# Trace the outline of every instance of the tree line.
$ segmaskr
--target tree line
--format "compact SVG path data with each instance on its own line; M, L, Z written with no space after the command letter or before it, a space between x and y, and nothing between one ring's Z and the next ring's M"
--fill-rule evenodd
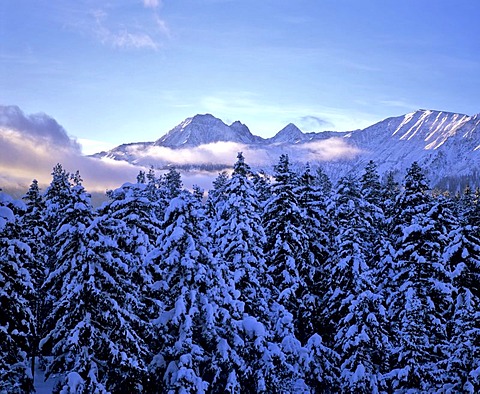
M44 361L47 376L60 374L54 393L337 393L480 392L480 193L468 189L454 196L432 192L417 162L408 169L400 186L390 173L381 180L374 162L369 162L360 174L349 174L333 185L321 168L293 170L287 155L281 155L271 178L264 173L253 173L240 152L231 174L220 172L206 198L202 189L184 190L180 174L174 168L158 178L153 170L139 173L136 181L107 192L108 201L94 210L79 173L68 174L59 163L53 168L51 184L42 193L35 179L20 202L0 192L0 299L3 311L0 315L0 393L32 393L36 358Z

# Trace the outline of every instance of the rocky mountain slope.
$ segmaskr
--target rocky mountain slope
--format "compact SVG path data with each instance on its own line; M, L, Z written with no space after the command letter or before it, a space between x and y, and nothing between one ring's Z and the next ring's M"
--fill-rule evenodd
M386 119L364 129L347 132L332 132L304 133L294 124L288 125L271 138L266 139L253 135L247 127L238 121L228 125L211 115L197 115L184 121L155 142L122 145L108 152L98 153L95 157L107 157L128 162L162 168L171 164L164 156L154 153L156 148L166 148L178 151L179 156L187 150L222 142L238 144L239 149L248 149L254 152L261 152L265 164L265 157L274 163L279 154L288 152L293 162L308 162L321 164L334 179L348 171L360 168L371 159L377 163L380 172L394 171L402 177L406 168L415 160L423 167L434 185L452 189L461 188L467 182L476 185L480 184L479 168L480 164L480 114L474 116L430 110L420 110L405 115ZM196 166L202 168L212 168L208 158ZM227 161L217 165L220 167L228 165ZM189 165L187 157L184 164Z

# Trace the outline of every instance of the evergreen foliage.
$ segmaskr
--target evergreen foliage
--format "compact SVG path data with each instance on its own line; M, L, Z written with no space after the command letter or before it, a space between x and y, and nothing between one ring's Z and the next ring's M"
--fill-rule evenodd
M2 311L0 315L0 392L5 393L19 394L30 393L34 391L32 375L29 367L28 358L32 351L31 346L31 338L34 331L34 318L29 300L34 290L27 268L32 266L33 258L29 246L20 240L20 227L14 214L14 204L7 196L0 192L0 303Z
M174 168L158 178L153 169L139 174L136 183L127 183L108 193L109 201L94 211L78 173L68 174L59 163L53 168L51 183L43 194L35 180L20 202L0 193L0 393L32 393L36 354L48 359L46 375L59 374L55 393L320 393L343 392L347 393L480 392L480 192L468 189L455 197L431 191L421 168L415 163L409 168L400 187L391 172L381 181L374 162L369 162L362 174L343 177L334 187L321 168L293 170L287 155L281 155L272 176L253 172L240 152L231 175L220 173L205 201L203 189L183 190L181 176Z

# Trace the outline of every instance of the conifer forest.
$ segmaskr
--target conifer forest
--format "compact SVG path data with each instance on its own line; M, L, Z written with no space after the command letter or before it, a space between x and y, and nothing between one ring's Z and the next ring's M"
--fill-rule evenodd
M94 209L79 173L70 174L59 164L53 168L51 184L43 190L35 179L21 201L0 193L0 394L34 393L34 372L41 364L46 377L59 376L54 393L447 393L480 393L480 192L468 189L455 195L432 191L421 168L415 162L404 174L379 176L374 162L333 184L320 167L293 168L287 155L281 155L271 175L252 171L240 152L231 174L220 172L208 193L197 187L186 191L175 168L158 177L153 170L139 173L136 181L107 192L106 202Z

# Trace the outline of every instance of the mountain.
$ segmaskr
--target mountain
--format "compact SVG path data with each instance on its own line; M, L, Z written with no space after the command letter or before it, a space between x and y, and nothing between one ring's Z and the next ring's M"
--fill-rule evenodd
M290 123L276 134L275 136L267 140L268 143L279 144L291 143L291 144L295 143L306 142L307 136L294 124Z
M222 141L235 142L239 143L252 144L264 140L259 137L254 136L247 127L238 121L229 126L219 119L209 114L197 115L191 118L185 120L162 137L153 143L154 146L161 146L173 148L184 147L190 147Z
M400 178L412 162L416 161L425 169L433 185L453 189L462 187L468 182L472 185L480 185L480 115L470 116L462 114L422 109L405 115L388 118L366 128L347 132L328 131L313 133L303 133L295 124L289 124L274 136L266 139L253 135L247 127L238 121L228 125L211 115L197 115L184 121L155 142L124 144L108 152L98 153L95 157L108 157L117 160L125 160L133 164L152 165L158 168L167 167L172 161L156 152L156 148L168 148L179 151L177 156L185 153L181 149L200 149L209 144L222 142L238 144L238 149L250 150L254 167L257 156L264 158L256 166L275 163L280 153L289 153L293 162L319 162L334 180L350 170L362 168L371 159L377 163L380 173L394 171ZM211 148L211 157L201 158L195 163L196 168L210 169L223 168L234 161L233 154L230 159L214 160L215 150ZM175 167L192 168L186 156L184 163L178 157L175 163Z

